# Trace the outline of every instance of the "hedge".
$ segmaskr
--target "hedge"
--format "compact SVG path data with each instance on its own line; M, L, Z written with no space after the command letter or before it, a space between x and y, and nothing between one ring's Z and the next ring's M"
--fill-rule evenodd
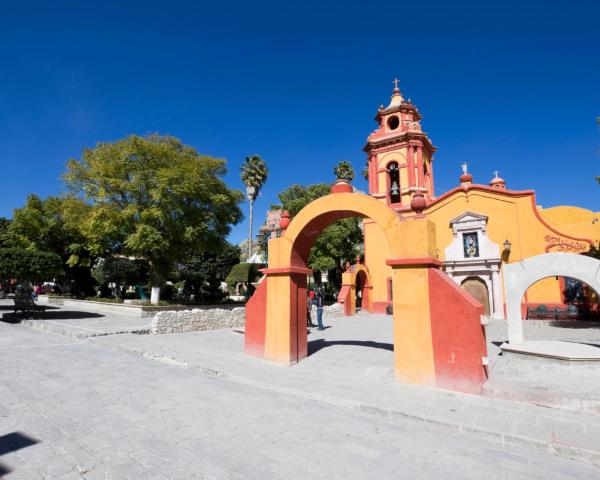
M255 281L258 276L258 269L256 264L250 263L239 263L241 264L234 265L231 271L227 277L226 282L230 290L235 288L236 284L241 283L249 283Z
M40 281L51 280L63 272L62 262L59 256L53 253L12 248L0 248L0 277L7 279L11 279L35 281Z

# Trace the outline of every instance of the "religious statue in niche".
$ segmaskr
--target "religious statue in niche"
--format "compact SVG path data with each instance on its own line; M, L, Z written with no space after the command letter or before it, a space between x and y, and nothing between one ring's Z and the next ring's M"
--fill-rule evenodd
M469 233L463 233L463 238L464 258L472 258L479 257L479 249L478 236L477 232L473 232Z

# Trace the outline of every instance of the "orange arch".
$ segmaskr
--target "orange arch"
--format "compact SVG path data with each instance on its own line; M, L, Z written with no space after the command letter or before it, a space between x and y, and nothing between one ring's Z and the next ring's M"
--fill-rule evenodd
M479 306L473 305L464 292L438 270L441 264L436 258L435 225L425 218L406 220L393 210L373 197L355 193L334 193L311 202L296 215L282 236L269 241L269 267L262 271L267 275L247 305L245 352L270 360L286 364L296 363L307 355L307 332L306 325L307 305L306 276L312 272L306 266L309 251L319 233L332 222L350 216L368 218L375 222L384 233L391 256L387 262L392 268L394 340L394 360L397 379L413 383L454 385L459 389L474 391L479 389L484 377L481 355L481 331ZM449 324L444 308L434 309L441 305L456 307L457 317L452 325L464 325L460 331L471 335L466 343L458 337L451 342L445 341L449 333L437 326ZM439 299L435 302L430 292L435 292Z
M357 216L371 219L378 224L385 234L393 258L401 257L407 253L403 247L402 236L402 224L406 221L403 217L374 198L363 194L349 193L337 193L322 197L305 206L293 219L283 235L278 239L269 241L269 268L289 267L306 268L306 262L309 251L319 233L328 225L340 219L352 216ZM273 243L277 243L277 247L272 249Z

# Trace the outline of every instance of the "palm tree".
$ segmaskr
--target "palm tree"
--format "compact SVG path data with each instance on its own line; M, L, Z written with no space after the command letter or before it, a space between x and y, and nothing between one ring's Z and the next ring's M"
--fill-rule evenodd
M246 157L241 169L241 178L246 188L246 195L250 205L249 225L248 258L250 258L252 254L252 240L253 208L254 200L259 196L260 191L267 179L268 175L268 169L263 159L258 155L251 155Z

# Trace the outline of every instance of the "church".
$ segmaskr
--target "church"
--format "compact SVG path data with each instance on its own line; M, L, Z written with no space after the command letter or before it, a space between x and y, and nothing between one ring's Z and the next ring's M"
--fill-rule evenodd
M506 323L510 345L523 345L522 319L546 312L577 319L586 300L600 290L600 261L581 255L600 242L600 213L566 205L543 209L537 204L534 190L514 190L497 174L486 184L477 183L465 165L455 187L438 196L434 193L435 147L422 129L420 113L413 103L405 100L396 84L388 107L381 106L376 113L377 128L368 137L364 150L367 155L368 193L358 192L346 179L340 178L331 186L331 193L309 203L292 218L284 212L279 223L281 235L268 241L268 267L261 270L264 276L247 304L244 350L247 354L286 365L297 363L309 355L306 322L310 248L324 228L340 219L353 216L363 219L364 259L358 258L353 266L347 261L338 298L346 316L355 314L358 302L363 311L392 314L395 376L401 382L430 385L473 393L480 392L487 378L488 359L485 327L492 318ZM574 302L569 293L575 282L580 290L583 282L592 287Z
M513 263L535 255L553 252L583 253L600 241L600 213L572 206L541 207L536 204L535 190L511 190L510 184L497 175L488 182L479 184L468 172L466 163L455 188L436 197L434 187L435 148L420 124L422 117L416 106L402 95L396 82L388 107L380 106L375 117L378 126L368 137L364 149L368 158L368 194L386 205L404 218L423 216L435 224L437 255L447 275L467 290L483 305L485 314L493 318L504 318L502 263ZM384 313L392 301L391 268L385 261L390 255L388 243L378 225L369 219L364 219L365 248L364 265L368 274L363 277L363 285L357 285L363 299L363 306L374 312ZM566 307L565 294L569 280L562 277L544 278L529 289L523 299L524 313L541 305L549 308Z

